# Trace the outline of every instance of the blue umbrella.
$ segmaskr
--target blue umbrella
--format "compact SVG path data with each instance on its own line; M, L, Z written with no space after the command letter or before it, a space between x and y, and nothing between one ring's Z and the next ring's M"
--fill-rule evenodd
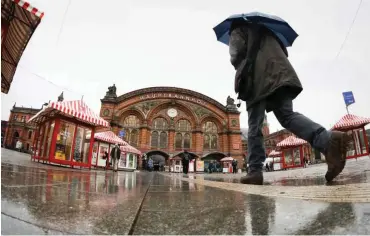
M227 45L229 44L229 33L232 23L237 20L239 21L241 20L247 23L256 23L264 26L274 33L281 42L286 47L292 46L293 42L299 36L288 23L281 18L276 16L266 14L257 12L253 12L246 14L236 14L231 16L213 28L217 36L217 40Z

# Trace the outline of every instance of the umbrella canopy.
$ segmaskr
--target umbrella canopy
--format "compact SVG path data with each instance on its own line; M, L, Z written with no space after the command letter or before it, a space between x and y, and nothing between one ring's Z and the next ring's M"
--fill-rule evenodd
M277 147L292 147L302 145L308 143L305 140L298 138L292 135L288 137L282 141L277 144Z
M271 157L280 157L281 156L281 152L279 152L275 150L274 150L270 152L268 156Z
M262 13L258 12L252 12L245 14L236 14L231 16L213 28L217 38L217 40L229 46L229 40L230 30L231 26L234 21L240 21L248 23L253 23L257 24L262 25L268 29L273 33L274 33L284 46L287 47L292 46L293 42L299 36L288 23L281 18L276 16Z
M126 146L121 146L120 148L122 152L128 153L132 153L136 154L141 155L141 152L135 148L130 145L124 145Z
M235 159L231 157L225 157L220 160L221 162L228 161L232 161Z
M88 124L95 126L109 127L109 123L95 113L81 100L75 101L52 102L34 116L27 122L32 123L43 123L45 120L58 114L61 114L65 116L74 118Z
M1 36L2 40L1 57L1 91L7 94L9 90L19 61L29 41L44 15L44 13L33 7L28 3L20 0L1 0L1 25L2 29Z
M344 116L334 125L335 126L331 129L336 130L343 130L347 129L356 128L363 126L364 126L370 123L370 118L365 118L357 116L350 114L348 114Z
M123 140L116 135L111 131L105 131L107 132L103 132L95 133L94 135L94 139L107 142L113 144L117 144L115 143L122 145L128 145L128 143Z

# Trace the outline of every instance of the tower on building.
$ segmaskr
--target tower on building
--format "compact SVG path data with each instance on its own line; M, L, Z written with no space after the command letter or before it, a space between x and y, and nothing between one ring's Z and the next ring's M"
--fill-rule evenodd
M265 113L263 125L263 131L262 129L263 134L265 137L269 135L270 134L268 121L267 120L267 116Z

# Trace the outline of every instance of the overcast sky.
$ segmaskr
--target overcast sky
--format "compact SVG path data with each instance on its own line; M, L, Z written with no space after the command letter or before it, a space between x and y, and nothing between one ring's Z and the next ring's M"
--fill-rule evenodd
M46 13L27 47L18 67L9 95L2 94L2 119L8 120L9 112L15 101L17 106L40 107L45 102L55 99L64 90L66 100L80 99L83 95L87 104L98 113L100 109L100 99L104 96L108 86L116 83L118 95L141 88L153 86L175 86L193 90L209 96L224 104L228 95L235 97L233 86L234 70L229 61L228 47L217 41L212 28L231 14L255 11L259 11L277 15L289 22L299 35L293 46L289 50L289 58L296 70L304 87L303 93L294 101L294 109L329 128L346 113L342 92L353 91L356 103L350 107L350 112L359 116L370 117L370 26L370 0L363 0L355 22L339 56L337 55L352 23L360 0L308 0L304 1L286 0L233 0L228 2L217 0L176 0L117 0L103 1L71 0L67 13L68 0L51 1L47 0L29 0L31 4ZM271 132L282 129L272 113L268 113ZM242 106L241 123L242 127L247 127L246 106ZM63 18L66 11L66 15L63 28ZM52 82L41 79L37 75Z

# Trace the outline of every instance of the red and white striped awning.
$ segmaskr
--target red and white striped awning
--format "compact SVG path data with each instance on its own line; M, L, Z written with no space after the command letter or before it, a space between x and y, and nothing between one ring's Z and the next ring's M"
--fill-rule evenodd
M27 45L32 36L42 19L44 13L33 7L28 3L21 0L1 0L1 25L2 29L1 38L1 43L2 47L1 54L1 76L2 74L1 83L1 91L7 94L11 86L18 64Z
M274 150L270 152L268 156L271 157L280 157L281 156L281 152Z
M292 135L288 137L282 141L277 144L277 147L290 147L302 145L308 143L304 140L296 137Z
M334 125L335 126L331 129L336 130L341 130L346 129L357 128L366 125L370 123L370 118L365 118L357 116L350 114L348 114L344 116Z
M44 14L45 13L32 6L27 2L20 0L13 0L15 4L16 3L17 4L24 9L35 15L41 19L42 17L43 19Z
M52 102L28 121L30 123L43 123L47 119L56 115L60 114L65 116L74 118L88 124L95 126L109 127L109 123L95 113L81 100L77 100L73 101Z
M132 153L136 154L141 155L141 152L135 148L130 145L124 145L126 146L121 146L120 148L122 152L128 153Z
M103 132L95 133L94 138L95 139L101 141L102 141L113 144L118 144L123 145L125 146L129 144L123 140L116 135L111 131L107 131Z

